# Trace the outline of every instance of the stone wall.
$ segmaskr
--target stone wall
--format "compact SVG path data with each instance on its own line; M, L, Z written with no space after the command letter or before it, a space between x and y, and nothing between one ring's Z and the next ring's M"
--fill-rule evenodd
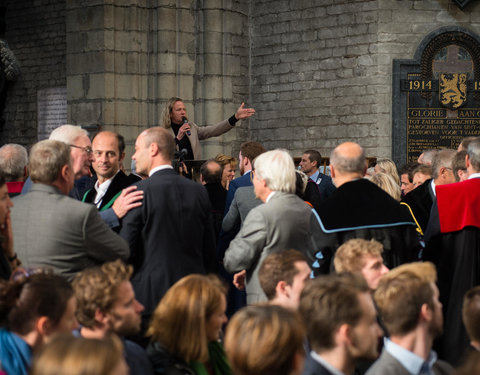
M362 144L370 156L390 156L392 132L392 62L394 58L410 59L424 37L441 26L461 26L480 33L480 2L472 2L462 11L450 0L103 0L67 1L43 0L7 0L7 40L22 65L22 76L10 91L0 143L12 141L27 144L36 141L36 90L48 87L67 86L70 122L105 129L115 129L126 136L130 156L135 136L145 127L157 125L164 104L170 96L181 96L186 103L190 119L201 125L212 124L230 116L243 100L256 108L257 114L224 136L204 141L204 158L220 152L236 155L240 143L248 139L260 141L268 148L285 147L298 157L305 148L316 148L326 155L340 142L351 139Z
M0 130L0 136L1 144L12 142L28 145L36 141L37 133L37 91L47 87L66 87L66 44L65 21L65 1L59 0L42 0L30 1L6 0L7 12L6 16L7 30L5 37L21 66L21 76L16 82L12 84L9 91L4 115L5 123Z
M252 2L251 20L252 36L252 100L259 114L251 125L252 136L270 147L285 147L298 157L305 148L317 148L326 156L336 144L346 140L354 140L363 145L370 156L391 157L392 131L392 62L394 58L410 59L423 38L432 31L443 26L462 26L478 32L480 24L480 3L474 2L461 11L451 0L361 0L283 1L262 0Z

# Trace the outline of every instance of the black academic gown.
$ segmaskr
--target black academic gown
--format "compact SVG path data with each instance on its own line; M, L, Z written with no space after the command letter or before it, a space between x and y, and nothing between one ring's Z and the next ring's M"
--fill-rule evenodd
M480 218L480 178L436 187L437 199L433 206L425 237L426 246L423 252L423 260L433 262L437 268L438 287L440 294L440 301L443 305L444 321L444 334L437 342L435 346L440 358L446 360L455 366L469 346L469 340L462 322L462 309L463 297L468 290L474 286L480 285Z
M380 188L366 179L358 179L342 185L333 192L332 196L320 205L317 216L312 218L313 237L315 252L307 255L315 275L330 273L332 260L338 247L350 239L355 238L374 239L380 242L384 247L383 257L385 265L391 268L407 262L418 260L418 255L421 248L416 231L416 225L399 203Z

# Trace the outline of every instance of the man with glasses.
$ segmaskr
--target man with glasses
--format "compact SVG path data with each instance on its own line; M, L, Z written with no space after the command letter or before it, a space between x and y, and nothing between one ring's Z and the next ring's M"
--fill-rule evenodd
M92 145L87 131L79 126L66 124L54 129L50 135L49 139L63 142L69 145L73 172L75 179L75 185L78 185L80 178L91 176L90 166L94 160ZM102 219L112 228L119 227L119 221L130 209L139 205L138 201L142 199L142 193L135 191L137 187L131 187L122 191L113 205L109 208L100 212ZM82 199L84 195L78 187L79 186L76 186L70 191L69 196L78 200ZM27 193L31 187L31 180L28 179L21 194Z

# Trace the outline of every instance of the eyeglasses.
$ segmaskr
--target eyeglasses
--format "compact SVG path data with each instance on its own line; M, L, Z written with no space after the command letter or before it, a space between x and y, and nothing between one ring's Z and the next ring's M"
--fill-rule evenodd
M252 183L253 183L255 171L256 170L252 169L250 175L250 179Z
M75 145L70 144L69 146L72 147L80 149L87 153L89 155L93 153L91 152L93 152L91 147L87 146L88 147L83 147Z

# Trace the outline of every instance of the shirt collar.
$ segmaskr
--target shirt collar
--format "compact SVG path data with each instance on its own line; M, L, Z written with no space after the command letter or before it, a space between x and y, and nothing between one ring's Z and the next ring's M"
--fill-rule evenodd
M431 188L434 196L436 197L436 186L434 182L434 181L433 177L431 181L430 185L431 183Z
M100 184L98 180L96 182L94 186L95 191L96 189L96 194L94 200L94 204L99 208L103 199L103 198L111 184L116 175L118 174L120 170L118 170L116 174L112 177L101 184Z
M265 203L268 203L271 198L272 198L275 193L275 191L272 191L267 197Z
M154 168L149 172L149 177L150 177L155 173L158 171L166 169L172 169L174 168L170 165L166 164L165 165L161 165Z
M408 350L393 342L386 337L384 340L384 347L386 351L401 363L410 374L414 375L418 375L423 370L424 372L426 367L433 374L432 368L434 364L437 360L437 355L434 351L430 351L429 357L427 361Z
M318 170L309 177L312 181L317 182L319 176L320 170Z
M468 179L476 178L480 178L480 172L478 173L474 173L469 176Z
M324 359L318 354L316 352L312 350L310 353L311 357L317 362L319 363L328 370L331 374L336 375L343 375L345 374L333 366Z

